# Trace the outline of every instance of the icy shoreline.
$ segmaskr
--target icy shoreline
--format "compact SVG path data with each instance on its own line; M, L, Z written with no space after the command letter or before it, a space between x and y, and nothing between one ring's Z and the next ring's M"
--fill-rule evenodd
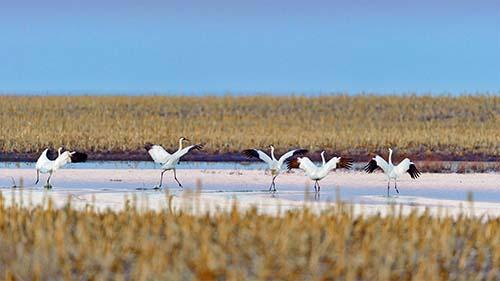
M171 208L202 212L231 208L235 199L242 210L256 206L259 212L274 214L288 210L308 206L313 210L320 211L332 207L339 198L353 208L355 214L386 214L393 211L395 207L405 215L413 210L421 212L427 210L436 215L456 215L461 213L492 216L500 216L500 173L478 174L437 174L425 173L417 180L411 180L408 176L397 182L401 193L397 197L391 187L391 198L385 197L387 182L382 174L369 175L359 172L334 172L321 182L322 189L319 196L312 192L312 183L306 179L301 172L281 174L277 179L278 192L270 194L267 190L271 179L263 171L241 170L178 170L178 179L186 186L184 190L178 189L168 171L165 175L166 190L157 191L151 188L156 185L159 178L159 170L147 169L138 170L134 169L105 170L89 169L60 170L53 177L53 190L43 189L44 176L38 186L33 186L35 171L26 169L0 169L0 188L6 204L20 203L21 197L24 205L40 205L50 196L57 207L64 206L70 197L73 206L80 208L91 206L100 210L109 209L118 210L123 209L127 201L131 202L135 200L137 207L151 209ZM24 188L10 188L12 182L10 176L19 184L21 178ZM473 199L472 206L469 199Z

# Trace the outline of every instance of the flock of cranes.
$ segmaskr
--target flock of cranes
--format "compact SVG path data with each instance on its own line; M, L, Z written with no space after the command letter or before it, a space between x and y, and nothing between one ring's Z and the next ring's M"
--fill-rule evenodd
M270 156L261 150L257 149L249 149L242 151L242 154L249 158L254 158L259 159L267 164L272 176L272 181L268 191L276 191L275 178L285 169L300 169L304 171L306 176L314 181L314 190L320 193L319 181L326 177L330 172L336 169L348 169L352 168L352 160L345 157L333 157L326 162L325 151L321 152L322 163L319 166L313 163L309 158L304 156L309 151L305 149L295 149L287 152L277 159L274 154L274 147L270 145ZM172 170L174 178L181 189L183 187L176 175L176 167L182 157L193 150L199 150L203 148L203 144L195 144L183 147L184 143L190 141L182 136L179 140L179 147L177 151L172 154L168 152L161 146L150 143L146 143L144 147L147 151L155 163L160 164L162 169L159 184L155 189L161 189L163 182L163 176L166 171ZM39 174L49 174L44 188L52 188L50 180L54 173L68 163L86 162L87 158L87 154L75 151L64 151L60 147L57 152L47 149L43 151L36 164L37 179L35 185L39 182ZM397 179L407 173L414 179L419 178L420 174L413 162L406 158L397 165L392 164L392 149L389 149L389 153L388 162L378 155L373 158L363 169L368 173L372 173L377 170L381 170L386 175L388 180L387 191L389 197L390 183L392 179L394 182L394 188L398 194Z
M284 154L277 160L274 155L274 147L270 145L271 153L271 157L261 150L255 149L244 150L242 153L249 158L257 158L266 163L273 177L270 190L276 191L275 180L282 169L282 166L285 162L288 170L295 169L302 169L307 177L314 181L314 191L319 192L321 188L319 181L327 176L330 171L341 168L348 169L352 169L352 159L344 157L333 157L326 162L325 155L325 151L321 151L322 164L319 166L315 164L307 157L298 157L309 152L304 149L298 149L292 150ZM392 164L392 149L389 149L389 164L379 155L375 156L363 169L368 173L372 173L377 169L382 170L388 179L388 183L387 196L389 196L389 187L391 179L394 181L396 192L399 193L396 182L398 178L407 173L414 179L418 178L421 174L417 169L414 163L407 158L403 160L397 165Z

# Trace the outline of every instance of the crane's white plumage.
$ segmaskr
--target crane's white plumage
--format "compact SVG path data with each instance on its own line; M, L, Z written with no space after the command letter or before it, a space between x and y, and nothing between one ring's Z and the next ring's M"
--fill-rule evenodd
M270 190L276 191L275 180L281 171L284 163L288 159L294 156L301 155L309 152L305 149L297 149L289 151L281 156L279 159L276 159L274 155L274 147L270 145L271 153L270 152L271 158L264 152L260 150L256 149L249 149L242 151L242 154L249 158L256 158L261 160L267 164L270 171L273 177L272 182L269 189Z
M159 186L155 187L156 190L162 187L163 173L169 170L173 170L174 178L180 187L182 188L182 185L179 181L176 176L176 166L181 158L193 149L198 150L202 149L203 145L197 144L191 145L183 148L183 141L190 141L183 137L182 136L179 140L179 149L175 153L171 154L165 150L162 146L149 143L145 144L145 148L155 163L161 164L162 169L160 181Z
M289 169L295 168L299 168L305 172L306 176L315 181L314 187L315 191L320 191L320 186L318 182L329 174L329 172L338 168L343 168L350 169L352 166L352 160L348 158L342 157L335 157L331 158L328 162L325 161L324 154L324 150L321 154L322 158L322 165L320 166L315 165L308 157L298 157L294 159L287 161L287 165Z
M36 185L39 181L39 173L46 174L48 172L49 176L46 183L45 188L52 188L50 181L52 174L59 169L63 167L68 163L72 163L85 162L87 159L87 154L74 151L66 151L62 152L62 148L59 148L56 156L54 151L47 149L44 150L38 159L36 163L37 179L35 183Z
M377 166L385 172L389 172L390 167L386 160L385 160L381 157L377 155L372 159L375 160Z
M389 148L389 153L388 162L378 155L375 156L363 169L368 173L372 173L378 169L382 170L385 175L387 176L388 180L387 192L387 196L389 196L390 183L391 179L394 180L394 187L397 193L400 191L397 188L397 179L406 173L410 175L413 180L419 177L421 173L417 169L414 163L407 158L403 160L397 165L393 165L392 160L392 149Z
M171 155L171 154L166 151L162 146L158 145L152 145L148 151L149 154L155 163L159 164L163 164L166 163Z

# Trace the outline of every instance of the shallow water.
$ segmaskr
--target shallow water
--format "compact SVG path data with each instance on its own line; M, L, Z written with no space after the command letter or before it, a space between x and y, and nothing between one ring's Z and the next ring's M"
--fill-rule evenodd
M181 161L178 166L178 170L229 170L263 170L267 169L267 165L263 162L256 161L248 162L216 162L194 161ZM151 161L89 161L84 163L70 164L66 165L63 169L158 169L162 166ZM460 165L465 165L470 164L471 166L464 171L471 172L477 171L482 172L498 172L498 165L494 162L472 162L450 161L436 161L432 162L427 161L426 163L432 163L441 168L437 170L446 173L458 172ZM0 162L0 169L35 169L35 162ZM361 170L367 164L364 162L357 162L353 164L353 170ZM321 165L320 161L315 164ZM417 161L417 165L422 164ZM434 172L437 169L432 169Z
M376 202L372 199L377 198L388 199L386 195L386 189L383 185L364 188L354 188L342 187L322 189L318 196L311 190L298 193L288 193L278 194L281 198L297 201L311 200L320 201L329 201L334 202L338 199L349 202L370 204ZM421 186L420 189L405 189L400 187L400 194L397 194L391 186L389 200L397 200L401 198L417 197L434 199L439 200L456 200L467 201L471 195L474 201L489 202L500 203L500 192L488 190L456 190L452 192L445 192L441 189L428 188L425 186Z
M248 162L215 162L193 161L181 161L178 166L178 170L191 170L195 169L204 170L265 170L267 167L265 163L256 161ZM84 163L69 164L64 167L66 169L158 169L162 166L151 161L89 161ZM440 171L446 173L457 172L461 166L460 170L470 173L475 171L488 173L498 171L498 164L495 162L472 162L450 161L425 162L427 166L430 162L440 169L432 168L431 170L435 172ZM36 162L0 162L0 169L34 169ZM357 162L353 164L353 170L361 170L367 164L364 162ZM464 171L464 166L470 165ZM315 163L320 165L320 161ZM417 162L417 165L422 164Z
M491 214L500 214L500 173L470 174L440 174L424 173L417 181L405 176L398 182L399 196L391 186L389 198L385 196L387 183L386 177L382 173L368 174L361 172L333 172L321 182L321 192L317 195L313 189L313 183L299 171L280 175L276 181L277 192L268 192L271 176L266 174L261 163L255 162L249 165L238 163L223 163L226 169L220 169L222 163L184 162L183 167L177 171L177 176L185 188L181 190L174 180L172 172L166 172L164 179L164 190L153 190L158 183L160 175L160 169L154 169L152 162L134 162L134 166L128 162L98 162L99 169L84 169L80 164L78 168L58 170L52 179L53 189L46 191L43 186L48 175L42 175L41 182L35 185L36 174L33 168L34 163L14 165L0 170L0 189L3 196L20 196L22 192L28 198L40 201L47 193L60 203L66 202L68 196L83 204L93 204L94 199L99 207L122 208L127 196L134 195L157 204L166 200L165 192L172 194L177 200L181 200L196 190L205 204L223 205L235 199L248 205L255 204L265 208L278 208L283 205L297 207L309 202L325 203L340 200L365 206L375 212L392 204L423 208L429 207L436 208L444 207L448 210L460 211L461 206L469 205L471 194L478 211ZM13 181L24 188L11 188Z
M320 182L321 188L320 195L315 194L312 183L302 172L284 173L276 179L277 192L269 192L270 176L265 171L265 166L259 163L254 163L247 165L236 163L185 162L177 172L178 178L188 190L200 189L203 194L214 194L228 198L236 197L259 196L297 201L335 201L339 199L344 201L369 203L372 197L385 196L387 191L387 181L382 173L368 174L361 172L333 172L326 178ZM74 164L72 169L63 169L57 172L52 179L54 191L62 189L74 192L104 192L108 191L119 192L154 192L153 187L157 185L161 171L150 162L142 162L130 166L125 162L98 163L99 169L86 169L79 164L77 169ZM406 177L397 182L400 194L397 194L391 182L390 197L406 196L448 200L467 200L471 197L476 201L500 203L500 184L490 183L500 179L499 174L425 174L416 181ZM36 175L32 163L21 165L19 170L14 165L0 171L0 186L9 187L14 179L19 184L21 177L26 190L43 190L43 184L48 175L41 175L41 182L34 186ZM173 173L169 170L164 176L164 188L174 192L182 192L173 179ZM429 180L429 176L439 175L443 182ZM483 178L487 188L482 188Z
M266 170L268 165L263 162L213 162L191 161L181 161L178 166L178 170L192 170L194 169L201 170ZM89 161L82 163L71 163L65 166L64 169L160 169L162 166L151 161ZM0 169L34 169L36 162L0 162ZM359 169L367 163L354 163L353 166L355 169Z
M154 169L159 168L162 166L151 161L89 161L83 163L73 164L69 164L63 168L65 169ZM178 167L179 170L184 169L195 169L240 170L262 170L266 169L266 164L262 162L206 162L180 161ZM13 169L34 169L36 162L0 162L0 168Z

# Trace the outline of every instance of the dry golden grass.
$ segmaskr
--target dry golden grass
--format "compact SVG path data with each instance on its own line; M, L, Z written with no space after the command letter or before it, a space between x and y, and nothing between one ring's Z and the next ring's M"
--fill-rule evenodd
M436 218L427 214L403 216L396 214L386 216L354 217L349 209L342 205L318 215L306 209L287 212L278 217L258 214L255 210L243 212L234 207L230 212L216 212L211 215L198 216L179 211L140 211L130 206L123 211L115 212L111 211L97 212L90 209L76 210L69 205L62 209L53 209L50 200L45 207L26 208L18 205L8 207L0 200L0 271L4 280L250 280L500 280L500 219L471 218L465 216Z
M304 147L312 150L325 149L332 151L347 153L379 151L389 146L396 147L403 153L424 153L434 151L460 155L467 153L500 156L500 96L421 97L367 96L285 97L252 96L248 97L14 97L0 96L0 152L35 152L51 145L105 152L138 151L147 140L175 148L178 137L185 136L197 142L206 143L207 152L235 152L248 147L267 147L272 143L281 150L293 147Z

